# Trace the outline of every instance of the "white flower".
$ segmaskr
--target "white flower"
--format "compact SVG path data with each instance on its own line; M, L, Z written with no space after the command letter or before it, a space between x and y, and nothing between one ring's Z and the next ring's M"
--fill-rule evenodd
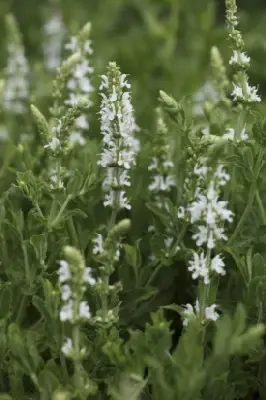
M71 275L69 265L66 260L61 260L59 261L60 267L58 272L59 278L59 282L62 283L68 281L71 277Z
M225 265L220 255L221 254L217 254L211 261L210 268L211 271L215 271L216 273L220 275L224 275L226 274L225 269L224 270Z
M78 41L76 37L71 37L70 42L66 44L65 48L73 54L79 52L83 56L80 62L75 67L67 83L68 93L68 97L65 101L65 105L72 106L77 105L79 100L85 96L88 101L88 108L92 106L90 95L94 90L90 77L94 70L88 59L88 54L92 54L91 41L87 40L84 42ZM84 113L74 121L74 130L70 134L69 139L70 147L77 143L83 146L87 143L83 136L83 131L89 129L89 123L87 115Z
M250 57L249 57L243 52L239 52L241 51L234 50L231 58L229 61L229 63L230 65L237 64L241 66L249 66L250 62Z
M45 144L44 148L49 148L53 151L54 151L59 147L60 147L61 142L60 141L57 137L53 137L50 142L46 145Z
M89 128L89 124L88 119L86 115L82 115L75 120L76 126L77 126L82 129L87 129Z
M70 36L70 40L69 42L65 44L65 49L71 51L73 53L77 52L78 50L77 45L78 41L77 43L77 38L72 36L71 38Z
M56 186L56 188L60 188L60 189L64 188L64 184L62 180L59 178L57 174L54 174L50 176L50 179L52 183L50 186L50 188L54 189Z
M196 252L194 252L193 257L193 259L189 261L189 266L188 270L193 273L192 274L192 278L194 279L198 279L200 277L204 278L203 279L205 284L208 284L210 280L209 279L209 272L207 264L207 260L204 254L204 252L201 252L199 256Z
M70 356L73 351L73 343L71 339L70 338L66 338L64 343L61 349L63 353L67 356Z
M196 318L200 311L199 301L197 299L194 307L190 304L189 303L185 305L185 307L183 311L183 325L184 327L188 326L189 321Z
M178 211L177 215L179 219L183 219L185 217L186 213L186 211L184 207L182 206L181 205L178 209Z
M75 132L75 131L71 133L69 137L69 144L72 146L77 143L81 146L84 146L86 144L86 140L85 139L80 132Z
M64 304L60 311L60 319L62 322L67 321L72 321L73 319L73 300L69 300L68 303Z
M173 177L169 175L165 176L159 175L157 175L153 177L153 181L149 186L149 190L152 191L161 191L163 192L168 191L173 187L175 186L175 181Z
M88 319L88 321L91 317L91 314L89 308L89 306L86 301L82 301L79 306L79 314L81 318Z
M226 208L228 203L224 201L219 200L219 187L224 185L230 178L221 165L217 167L214 176L215 180L211 180L206 192L203 194L200 190L196 190L195 196L195 200L189 205L187 209L190 214L191 223L200 222L202 223L196 227L197 231L192 237L196 240L197 246L202 246L205 242L210 250L215 247L215 241L222 239L227 240L223 226L218 226L224 221L232 222L233 218L233 213ZM206 225L202 225L204 221Z
M259 90L255 87L253 87L248 84L248 81L246 81L245 94L244 93L242 87L241 87L237 84L233 83L233 90L232 92L233 100L236 101L256 102L260 102L261 100L260 96L257 94L257 90Z
M135 122L134 115L134 111L131 102L131 94L123 89L131 87L126 80L126 76L120 74L119 70L114 63L109 63L109 74L116 76L111 83L108 75L102 75L102 81L99 89L105 91L100 93L102 99L100 111L101 132L103 136L102 145L102 152L98 164L106 169L106 177L103 183L103 189L106 191L104 199L104 206L110 206L119 209L125 208L130 209L131 207L127 198L125 188L130 186L130 176L126 170L130 170L135 164L136 154L139 148L139 144L134 135L138 128Z
M210 307L206 307L205 312L205 318L208 320L215 321L219 318L219 314L215 311L215 308L218 306L215 304L211 305Z
M70 286L65 284L61 288L61 297L63 301L65 301L69 300L72 294L72 292Z
M84 282L86 282L93 286L94 285L96 284L96 280L91 274L91 270L92 272L91 268L87 267L84 270Z
M123 209L124 208L130 210L131 208L131 206L126 196L126 192L124 191L113 191L113 190L106 194L105 195L104 206L109 206L113 207L117 206L119 209Z
M219 181L219 185L223 186L230 180L230 176L225 170L223 165L218 165L217 169L216 170L214 175Z
M93 239L92 241L93 241L95 245L92 250L92 253L95 255L100 254L104 251L103 246L103 239L102 234L97 234L96 238Z
M195 319L199 317L200 311L200 305L198 300L196 300L194 308L191 304L186 304L184 309L183 312L183 327L187 327L189 322L193 319ZM218 305L214 304L210 306L205 308L204 313L206 320L212 321L216 321L219 317L219 315L215 310L217 306Z

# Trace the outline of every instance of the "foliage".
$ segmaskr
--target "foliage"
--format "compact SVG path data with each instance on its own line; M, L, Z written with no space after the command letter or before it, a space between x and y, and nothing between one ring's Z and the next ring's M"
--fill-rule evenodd
M258 12L260 1L236 5L235 0L226 0L224 9L214 1L175 0L85 1L27 1L27 8L17 1L0 3L1 54L0 95L1 100L0 133L0 400L45 399L161 399L200 400L265 398L266 380L265 370L266 278L265 228L266 224L265 159L265 74L263 66L264 28L265 13Z

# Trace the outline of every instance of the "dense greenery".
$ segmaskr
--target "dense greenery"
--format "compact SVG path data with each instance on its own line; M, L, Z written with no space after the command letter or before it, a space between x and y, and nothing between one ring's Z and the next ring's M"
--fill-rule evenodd
M265 96L266 92L265 43L266 10L263 0L239 1L237 14L234 0L219 1L203 0L53 0L0 1L0 94L1 102L0 125L0 400L129 399L209 400L266 399L266 351L265 342L266 306L266 192L265 188L266 124ZM44 55L44 45L59 48L59 64L48 69L49 52ZM43 29L54 16L62 18L58 36Z

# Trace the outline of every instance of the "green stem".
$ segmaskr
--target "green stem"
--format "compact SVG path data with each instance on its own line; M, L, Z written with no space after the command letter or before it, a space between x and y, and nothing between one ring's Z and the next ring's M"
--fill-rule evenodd
M255 197L259 208L262 220L264 225L266 225L266 219L265 210L259 193L258 188L255 193Z
M153 271L151 275L146 284L146 286L150 285L157 275L163 265L162 261L161 263L160 261L159 263Z
M56 167L57 175L57 188L60 189L61 175L61 160L59 159L57 159Z
M60 220L61 216L63 213L68 204L72 197L73 196L69 194L64 202L61 207L56 218L52 222L50 225L51 227L55 227L59 220Z
M80 393L82 388L81 386L82 384L81 379L82 365L80 361L80 329L78 324L75 324L72 331L73 344L73 348L75 356L74 365L74 383L78 393Z
M28 256L27 249L24 242L23 237L21 237L21 245L23 253L24 263L25 271L26 281L29 286L30 288L31 286L31 278L29 262Z
M79 245L79 241L78 237L74 223L73 219L71 216L68 220L68 226L73 242L75 247L76 246L77 248L81 247Z
M28 301L28 296L24 295L21 300L20 303L16 319L16 322L19 326L20 325L23 319L25 311L27 307Z

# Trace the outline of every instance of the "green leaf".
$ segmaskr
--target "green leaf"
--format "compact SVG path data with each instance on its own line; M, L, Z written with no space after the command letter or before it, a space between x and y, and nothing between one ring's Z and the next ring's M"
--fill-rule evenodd
M47 395L47 399L51 399L52 395L55 391L55 390L59 388L60 383L58 379L54 373L46 369L42 370L44 371L41 371L38 377L39 384L43 392L45 392Z
M33 296L32 303L37 309L40 313L43 318L44 318L46 322L50 321L50 316L47 310L45 303L41 298L37 296Z
M44 234L41 234L37 235L32 235L30 239L30 242L33 247L35 251L36 256L40 263L43 263L46 257L47 249L47 242L46 235Z
M0 318L7 318L9 314L12 300L12 294L11 289L9 284L5 284L7 285L2 286L0 290Z

